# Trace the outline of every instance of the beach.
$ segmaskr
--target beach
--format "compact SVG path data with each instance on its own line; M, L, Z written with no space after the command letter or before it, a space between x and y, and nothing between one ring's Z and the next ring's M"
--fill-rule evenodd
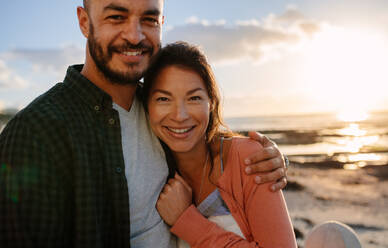
M292 163L288 172L288 185L284 193L290 215L297 235L298 247L303 248L304 239L313 226L328 220L334 220L342 222L353 228L357 234L364 248L388 248L388 177L376 177L374 169L350 170L334 169L330 167L321 166L318 168Z
M285 197L295 230L299 247L303 248L305 238L309 231L316 225L326 221L333 220L342 222L353 228L359 237L363 248L388 248L388 113L371 113L366 118L352 121L339 118L334 114L320 114L285 116L268 116L235 118L227 119L227 122L233 130L246 135L248 131L258 131L267 136L277 144L282 153L286 154L291 162L288 172L288 184L284 192Z

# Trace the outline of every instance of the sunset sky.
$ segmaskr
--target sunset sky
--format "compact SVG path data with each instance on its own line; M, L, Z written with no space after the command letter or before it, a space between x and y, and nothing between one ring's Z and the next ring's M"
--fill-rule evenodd
M362 114L372 110L388 109L388 14L388 0L296 0L292 1L280 0L267 1L261 0L248 0L240 1L218 0L206 1L166 0L165 9L166 20L163 33L163 44L178 40L183 40L200 45L208 56L214 70L224 98L225 116L243 116L323 112L352 113ZM79 30L76 15L76 7L81 4L82 0L41 0L35 1L20 0L3 2L0 20L0 28L2 32L0 40L0 109L11 108L19 109L58 82L63 80L67 66L71 64L82 63L84 59L85 40Z

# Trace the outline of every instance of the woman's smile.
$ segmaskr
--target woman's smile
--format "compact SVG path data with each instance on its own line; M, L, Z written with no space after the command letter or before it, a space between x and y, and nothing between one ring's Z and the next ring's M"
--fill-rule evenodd
M210 102L203 80L197 73L191 70L175 66L168 66L162 70L156 79L151 91L150 97L148 103L149 116L151 127L157 136L170 147L173 152L188 152L193 150L199 145L204 145L206 130L209 122Z

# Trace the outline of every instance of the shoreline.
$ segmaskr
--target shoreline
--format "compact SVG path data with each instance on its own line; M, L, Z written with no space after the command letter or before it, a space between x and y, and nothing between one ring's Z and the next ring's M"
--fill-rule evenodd
M342 222L353 228L357 234L364 248L388 248L388 176L377 176L372 174L369 170L384 169L384 171L388 170L388 166L375 166L378 168L368 168L353 170L335 169L329 166L312 166L292 163L288 171L288 184L285 190L283 191L296 234L299 248L303 248L304 239L312 227L325 221L334 220Z

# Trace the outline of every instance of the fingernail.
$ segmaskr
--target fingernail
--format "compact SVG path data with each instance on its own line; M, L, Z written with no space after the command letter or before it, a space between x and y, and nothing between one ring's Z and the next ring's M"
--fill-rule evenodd
M251 163L250 159L245 159L245 161L244 161L246 165L249 165Z
M276 187L275 186L271 186L271 190L274 191L276 190Z
M256 176L255 179L256 184L257 183L261 183L261 177L260 176Z
M247 174L250 174L252 170L250 167L246 167L245 170Z

